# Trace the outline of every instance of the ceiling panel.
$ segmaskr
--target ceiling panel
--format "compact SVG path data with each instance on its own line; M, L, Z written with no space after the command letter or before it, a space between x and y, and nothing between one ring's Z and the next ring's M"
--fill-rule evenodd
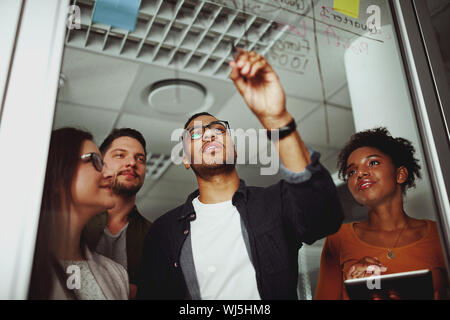
M305 118L301 120L298 124L298 129L303 140L307 144L325 146L328 144L327 139L327 128L325 118L325 110L323 106L319 106Z
M167 170L162 177L162 179L169 181L181 181L185 183L191 184L193 185L197 183L196 180L195 175L192 171L191 169L186 169L183 164L178 165L172 164Z
M262 128L262 126L258 120L246 104L236 89L234 89L227 102L217 114L214 114L220 119L229 121L230 127L235 129L240 128L244 129L253 128Z
M116 110L121 108L127 96L136 75L139 69L139 64L132 62L66 47L63 59L62 73L65 78L64 86L60 89L58 99L62 101L89 106L92 106Z
M329 124L330 136L330 141L329 145L334 147L339 148L343 147L344 145L355 131L353 116L351 110L347 110L330 106L328 106L328 113L329 119L332 119Z
M335 173L337 170L337 162L339 151L334 150L330 150L330 151L323 155L325 156L321 157L321 162L328 170L331 174Z
M186 199L188 195L197 189L198 187L196 183L194 184L188 182L172 181L168 181L163 178L158 181L154 186L146 195L146 197L150 197L162 199Z
M169 121L158 119L134 115L128 114L122 114L119 119L116 125L116 128L129 127L133 128L141 132L145 138L148 146L147 149L152 153L170 155L173 147L179 142L177 141L171 141L172 133L177 129L183 128L184 122Z
M318 61L314 55L313 48L314 40L313 33L310 33L307 39L301 39L291 34L287 33L278 40L279 45L272 49L267 56L268 60L278 74L284 89L287 95L300 98L310 99L322 101L322 90L318 65ZM292 44L297 45L299 49L294 52L286 48ZM311 49L306 51L302 46L306 40L308 45ZM297 65L298 60L301 66L299 70L291 67Z
M147 174L143 185L139 191L136 196L136 201L139 201L146 196L147 192L152 188L156 182L156 180L150 179Z
M321 156L321 161L323 158L323 157L327 155L329 151L329 148L325 146L321 145L317 145L308 143L306 143L307 147L308 147L312 149L317 152L319 152Z
M350 96L347 84L343 85L338 91L331 95L327 100L327 102L351 109L351 103Z
M83 128L89 131L93 134L95 142L99 145L112 129L118 113L113 111L75 105L68 103L58 102L56 109L54 123L54 129L66 126L71 126L79 128Z
M320 102L314 101L309 101L296 98L291 96L287 96L286 99L286 105L287 109L292 116L298 121L302 119L321 103Z
M338 151L336 148L328 146L323 146L308 144L308 147L320 153L320 160L321 164L325 166L329 171L332 175L336 170L335 160L331 159L335 156Z

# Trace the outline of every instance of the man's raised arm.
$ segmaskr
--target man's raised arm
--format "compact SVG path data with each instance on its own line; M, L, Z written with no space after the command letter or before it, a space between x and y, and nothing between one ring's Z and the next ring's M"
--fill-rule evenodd
M234 61L230 62L231 71L230 76L232 80L248 106L267 130L279 129L290 125L295 124L295 120L286 109L286 101L285 94L280 82L279 77L267 61L257 53L240 50L238 55ZM293 172L302 172L311 161L309 152L297 131L286 129L290 133L278 141L280 158L285 168Z

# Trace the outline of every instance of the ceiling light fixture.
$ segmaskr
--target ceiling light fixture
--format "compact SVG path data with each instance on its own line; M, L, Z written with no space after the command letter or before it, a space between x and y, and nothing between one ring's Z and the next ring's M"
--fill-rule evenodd
M149 87L147 97L147 103L156 111L173 115L180 114L190 114L200 110L204 110L206 106L207 95L207 91L205 87L199 83L190 80L180 79L168 79L156 82Z

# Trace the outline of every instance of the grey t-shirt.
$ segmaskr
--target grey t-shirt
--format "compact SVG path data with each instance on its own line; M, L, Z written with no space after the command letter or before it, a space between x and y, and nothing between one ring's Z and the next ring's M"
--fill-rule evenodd
M122 265L127 270L127 262L126 239L126 230L129 224L128 222L116 235L112 235L109 231L107 227L104 228L104 231L98 243L95 251L100 254L105 256Z

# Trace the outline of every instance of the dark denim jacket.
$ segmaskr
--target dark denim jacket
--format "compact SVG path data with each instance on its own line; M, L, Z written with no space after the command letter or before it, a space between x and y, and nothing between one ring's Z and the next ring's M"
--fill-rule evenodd
M258 289L262 299L297 299L298 265L298 251L303 243L312 244L317 240L338 231L343 219L343 211L332 179L328 172L318 161L320 155L314 151L311 156L312 161L305 170L311 175L306 179L300 179L300 183L290 183L284 180L266 188L246 186L244 181L240 180L240 186L233 196L232 202L240 214L243 225L244 239L250 248L250 257L255 269ZM137 299L187 299L198 298L196 279L192 261L192 252L189 241L190 221L195 220L195 212L191 201L199 195L198 189L190 195L184 204L170 211L155 221L149 231L144 244L142 272L139 279Z

